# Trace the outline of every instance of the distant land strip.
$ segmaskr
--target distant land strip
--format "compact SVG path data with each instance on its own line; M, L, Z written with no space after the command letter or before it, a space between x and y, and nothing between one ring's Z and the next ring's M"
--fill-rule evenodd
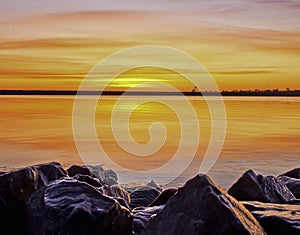
M245 90L225 91L217 92L213 91L195 92L165 92L159 91L155 92L139 91L134 92L116 91L81 91L79 92L75 90L0 90L0 95L50 95L64 96L87 95L94 95L115 96L125 95L128 96L177 96L181 95L190 96L216 96L221 94L223 96L300 96L300 90L280 90L274 89L276 90Z

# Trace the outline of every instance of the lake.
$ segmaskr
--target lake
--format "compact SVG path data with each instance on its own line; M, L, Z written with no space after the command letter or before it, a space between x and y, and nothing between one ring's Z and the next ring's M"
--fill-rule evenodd
M193 158L192 165L172 183L180 185L188 178L197 173L204 155L210 143L211 129L211 116L205 100L201 97L192 97L186 98L196 114L197 120L191 119L187 115L181 120L177 112L164 105L163 102L170 104L182 111L188 109L186 102L175 97L163 97L146 99L144 103L134 106L138 97L123 97L119 105L115 107L118 97L111 96L102 96L98 103L95 113L95 132L103 149L113 162L133 172L127 176L121 177L120 182L146 182L152 177L156 182L167 181L170 174L178 171L177 167L168 169L158 174L147 177L139 176L138 172L155 169L171 160L181 143L183 150L177 162L179 168L182 161L187 158ZM259 173L266 175L277 175L292 168L300 167L300 97L223 97L226 110L227 119L226 134L223 147L220 156L208 174L212 177L215 182L227 188L247 169L252 169ZM70 96L0 96L1 111L0 116L0 145L1 149L0 172L22 167L33 164L59 160L66 167L72 164L83 164L88 162L79 154L74 141L72 127L72 116L74 97ZM137 156L121 148L127 144L130 151L130 139L128 139L126 122L130 131L131 136L138 144L141 151L148 151L146 145L150 140L157 147L162 147L148 156ZM85 148L85 153L96 158L95 163L100 163L103 156L91 143L91 137L88 132L80 140ZM155 122L164 125L166 136L164 143L155 143L162 137L160 125L149 134L149 127ZM199 124L200 139L194 156L189 156L192 147L191 143L195 142L195 128ZM82 121L79 125L84 129L89 124L85 122L85 113L82 113ZM117 130L113 134L111 122L115 116L117 123L112 127ZM181 125L188 133L182 138ZM151 140L151 135L156 131L160 134ZM114 164L104 166L114 169ZM85 102L89 103L89 97L84 97Z

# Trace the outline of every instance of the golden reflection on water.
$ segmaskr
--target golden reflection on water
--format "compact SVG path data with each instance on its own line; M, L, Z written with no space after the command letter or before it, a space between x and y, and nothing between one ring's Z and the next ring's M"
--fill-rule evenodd
M72 108L74 97L50 96L6 96L0 98L1 109L0 118L0 144L1 150L0 166L5 169L13 168L41 162L54 161L59 161L66 165L77 163L82 163L73 140L72 129ZM300 121L300 98L270 97L224 97L227 115L227 135L222 153L213 171L222 167L221 163L227 164L231 161L241 161L245 159L258 162L262 159L278 160L276 164L265 168L295 167L295 159L299 161ZM96 126L99 139L105 150L114 161L126 168L136 170L146 170L154 168L168 161L177 150L181 135L180 130L180 124L189 126L188 119L181 124L175 113L169 108L162 104L155 102L147 102L141 105L131 113L129 126L132 137L140 144L148 143L150 139L149 128L153 122L161 122L165 127L168 135L165 143L159 151L148 157L133 156L122 149L116 142L111 129L111 116L114 105L118 97L102 97L99 102L96 113ZM205 101L200 97L189 97L191 102L198 116L201 138L196 156L200 159L206 151L210 136L210 115ZM135 97L128 97L128 102L119 108L118 112L128 112L130 108L130 100ZM189 139L184 139L184 148L189 148ZM174 99L175 104L181 106L180 101ZM87 144L90 137L87 136Z

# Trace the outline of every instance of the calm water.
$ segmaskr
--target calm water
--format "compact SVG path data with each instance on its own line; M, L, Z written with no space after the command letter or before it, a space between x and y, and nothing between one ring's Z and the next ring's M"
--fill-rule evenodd
M241 173L250 168L264 175L272 174L276 175L292 168L300 166L300 125L300 98L272 97L224 97L227 116L227 131L224 145L220 156L209 174L215 181L225 187L229 186ZM196 123L187 117L180 121L175 112L161 103L149 101L133 109L134 97L123 98L121 106L114 107L117 97L103 97L98 104L95 123L98 140L107 154L116 162L123 167L134 171L154 169L170 160L177 150L180 142L187 153L189 153L194 136L186 134L187 138L181 139L181 133L180 124L185 126L191 134ZM1 112L0 117L0 144L1 150L0 171L8 170L42 162L58 161L67 166L71 164L83 164L75 145L72 130L72 112L74 97L20 96L1 96L0 101ZM153 122L159 122L164 125L167 133L166 140L159 151L149 157L137 157L123 150L119 145L129 142L121 133L128 131L123 124L118 127L117 134L121 134L117 143L111 128L112 109L117 112L118 120L125 123L124 114L130 112L129 126L132 137L140 144L147 144L151 139L149 128ZM196 112L201 134L196 157L187 173L188 177L196 173L208 146L211 133L210 113L204 100L200 97L192 97L188 99ZM101 160L101 156L90 142L91 138L88 134L84 137L87 152ZM161 97L160 100L167 100L181 110L185 110L185 103L175 97ZM139 181L146 181L150 179L130 176L120 180L124 182ZM151 177L158 181L168 178L169 173L178 169L169 169L169 172ZM180 184L186 180L183 175L174 182ZM86 125L82 114L82 126ZM182 158L189 157L182 154Z

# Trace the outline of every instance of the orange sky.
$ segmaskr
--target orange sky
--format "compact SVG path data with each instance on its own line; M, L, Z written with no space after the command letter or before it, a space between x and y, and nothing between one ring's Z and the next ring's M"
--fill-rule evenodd
M82 79L97 62L114 52L133 46L153 44L175 47L188 53L195 57L207 67L221 89L289 88L296 89L300 88L300 5L295 1L287 1L279 4L274 1L249 1L243 0L239 3L216 1L220 4L211 5L208 1L201 1L202 5L190 0L176 5L169 9L170 0L161 1L161 5L153 7L149 5L137 7L134 2L128 0L128 7L114 4L109 7L95 4L95 1L87 1L93 4L89 8L77 5L70 9L67 4L58 11L58 6L46 6L30 11L30 3L27 8L18 8L13 5L5 4L1 11L7 10L0 18L0 89L77 89ZM147 75L147 69L128 73L112 85L112 89L124 89L147 79L168 80L182 90L190 90L190 84L184 82L181 77L158 70L153 70Z

